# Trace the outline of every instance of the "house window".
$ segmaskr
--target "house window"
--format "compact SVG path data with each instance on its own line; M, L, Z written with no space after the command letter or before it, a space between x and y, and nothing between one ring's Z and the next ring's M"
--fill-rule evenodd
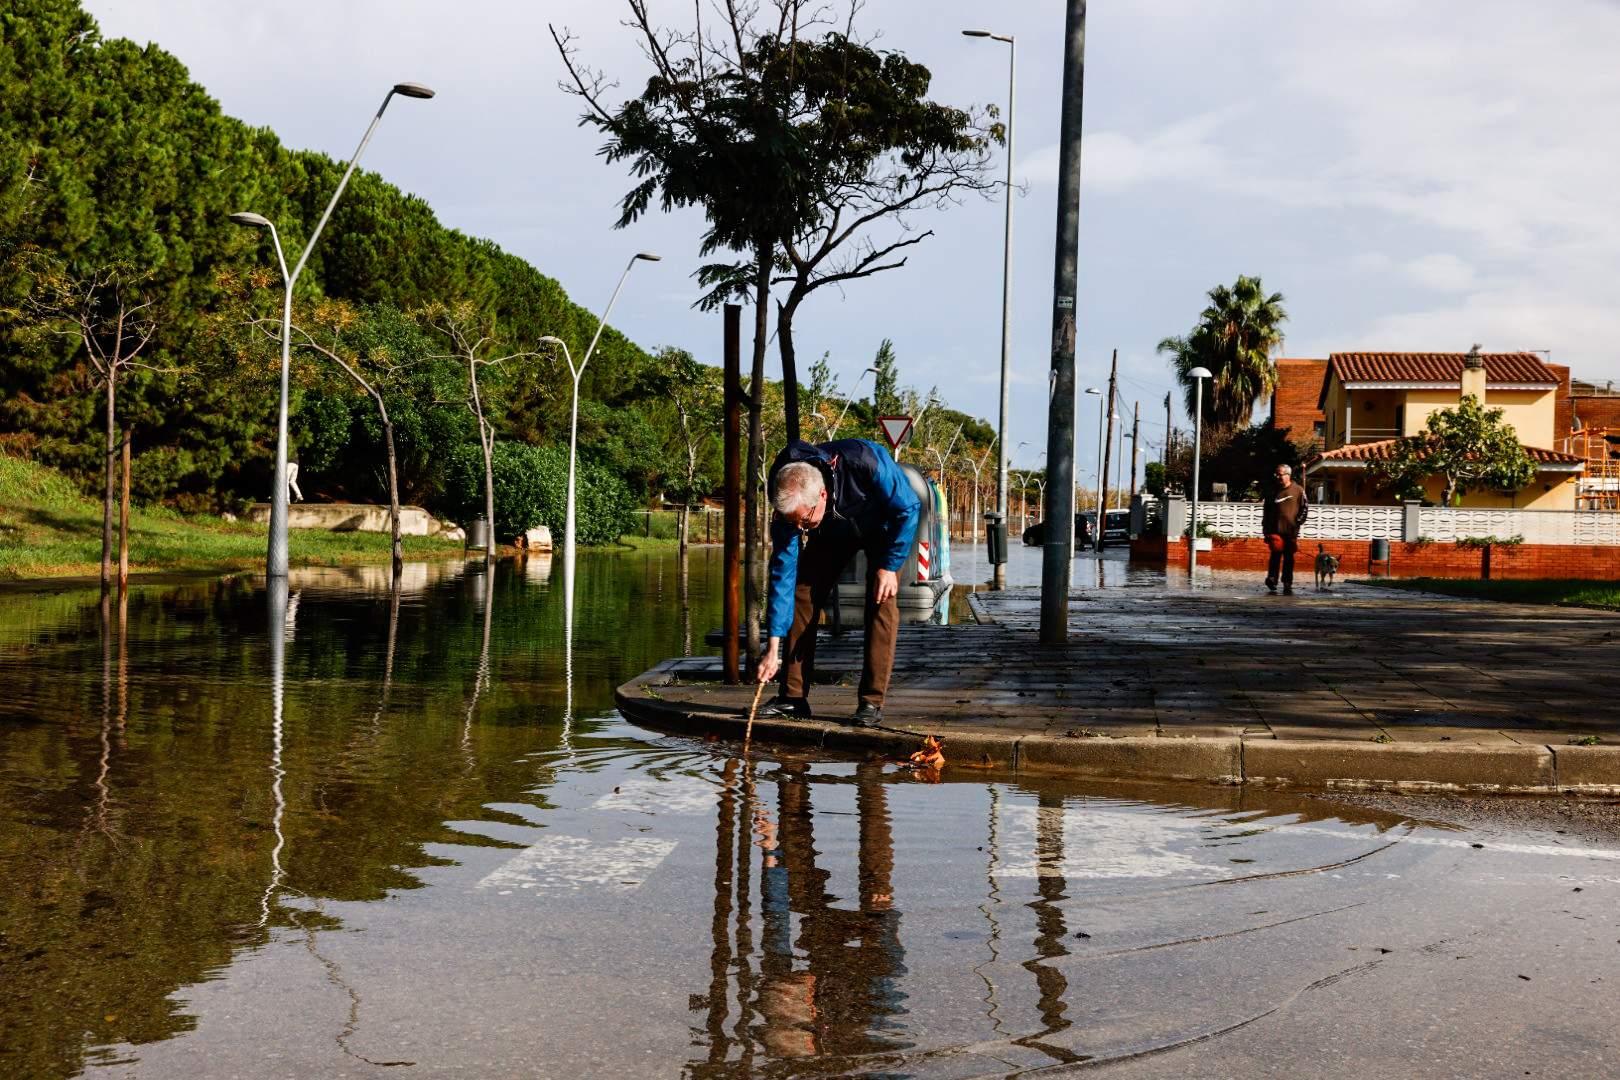
M1313 438L1320 445L1324 439L1324 421L1317 421L1313 423Z

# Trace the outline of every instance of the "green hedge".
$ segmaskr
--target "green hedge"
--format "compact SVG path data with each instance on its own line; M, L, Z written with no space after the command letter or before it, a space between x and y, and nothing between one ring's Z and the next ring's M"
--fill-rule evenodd
M566 517L567 447L555 446L540 448L517 442L496 442L493 453L497 530L500 539L510 539L540 523L546 525L560 545ZM576 503L578 542L585 545L611 544L634 527L635 501L627 485L618 476L600 466L581 460L578 464ZM445 512L463 524L483 514L483 460L479 445L470 442L455 449L448 467Z

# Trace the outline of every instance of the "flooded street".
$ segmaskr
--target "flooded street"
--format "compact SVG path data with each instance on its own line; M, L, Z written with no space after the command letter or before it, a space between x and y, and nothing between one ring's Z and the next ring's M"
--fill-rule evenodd
M583 554L571 649L549 563L409 566L398 594L379 570L295 571L285 598L250 578L139 585L103 609L94 590L63 586L0 595L0 1077L222 1077L975 1076L1096 1070L1113 1076L1599 1076L1620 1074L1620 846L1531 826L1454 828L1307 796L1233 788L1082 784L952 767L931 784L894 765L659 735L615 714L612 688L669 656L698 652L720 616L718 552L698 550L684 576L673 554ZM1077 562L1076 584L1131 585L1134 573L1115 557ZM1034 550L1015 551L1014 584L1040 566Z

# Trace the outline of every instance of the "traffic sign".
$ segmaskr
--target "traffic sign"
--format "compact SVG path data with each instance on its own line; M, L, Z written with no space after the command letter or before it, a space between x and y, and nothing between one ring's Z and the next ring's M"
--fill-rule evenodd
M907 441L910 436L914 417L908 416L881 416L877 418L886 440L890 443L891 447L897 450Z

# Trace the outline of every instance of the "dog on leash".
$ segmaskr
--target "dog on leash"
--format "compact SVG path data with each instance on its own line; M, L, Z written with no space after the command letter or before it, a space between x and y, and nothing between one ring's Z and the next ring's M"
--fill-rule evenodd
M1339 565L1339 558L1326 552L1324 544L1319 544L1317 554L1315 558L1315 585L1318 590L1332 587Z

